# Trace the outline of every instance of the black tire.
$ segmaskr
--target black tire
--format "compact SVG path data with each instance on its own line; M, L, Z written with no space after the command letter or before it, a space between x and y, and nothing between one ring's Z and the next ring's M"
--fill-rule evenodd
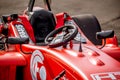
M100 24L99 23L96 17L90 14L86 14L82 15L74 16L72 17L74 21L79 27L87 38L94 44L97 45L101 45L102 43L102 41L97 39L96 38L96 32L100 32L101 30Z

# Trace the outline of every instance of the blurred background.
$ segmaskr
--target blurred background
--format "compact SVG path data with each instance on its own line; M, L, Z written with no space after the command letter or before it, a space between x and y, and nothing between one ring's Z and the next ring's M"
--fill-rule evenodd
M120 0L52 0L52 5L51 5L53 13L66 12L72 16L76 15L85 14L91 14L95 15L98 19L100 23L102 29L104 30L108 30L112 29L114 30L116 35L117 35L119 43L120 45ZM27 8L29 1L30 0L13 0L15 1L9 0L0 0L0 16L3 15L14 13L16 13L20 14ZM39 6L44 7L43 0L36 0L36 6Z

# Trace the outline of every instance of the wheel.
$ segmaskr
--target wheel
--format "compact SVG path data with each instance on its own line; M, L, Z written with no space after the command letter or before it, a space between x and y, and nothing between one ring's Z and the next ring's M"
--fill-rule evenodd
M50 34L49 33L45 39L45 43L49 45L49 47L53 47L52 48L61 46L65 44L66 44L75 37L78 32L78 31L77 27L71 25L68 25L61 27L55 30L53 30Z
M81 15L72 17L72 18L76 24L77 24L84 34L93 44L97 45L101 45L102 43L102 41L97 39L96 38L96 32L100 32L101 30L100 24L99 23L96 17L90 14L84 14L86 15Z

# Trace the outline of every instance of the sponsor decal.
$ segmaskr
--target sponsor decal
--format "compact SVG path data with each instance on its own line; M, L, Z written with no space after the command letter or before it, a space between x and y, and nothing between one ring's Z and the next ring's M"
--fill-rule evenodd
M95 80L120 80L120 72L107 72L105 73L101 73L91 74L92 79Z
M25 30L23 25L21 24L16 24L15 27L16 27L21 38L28 37L28 36Z
M32 55L31 57L30 64L30 68L32 79L33 80L46 80L46 75L47 77L46 70L46 69L43 62L44 62L44 57L40 51L39 50L35 50Z

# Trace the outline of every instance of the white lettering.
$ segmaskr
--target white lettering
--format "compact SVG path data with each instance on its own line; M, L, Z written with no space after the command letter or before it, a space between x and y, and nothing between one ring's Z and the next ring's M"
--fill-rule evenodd
M116 79L114 75L110 73L107 75L103 76L95 75L95 78L98 80L106 79L106 78L114 80Z
M22 24L17 24L19 25L15 25L17 29L20 36L20 37L24 38L22 37L28 37L28 36Z
M120 72L109 72L107 73L101 73L91 74L91 76L93 79L94 80L106 80L104 79L116 80L120 79ZM118 78L118 76L119 76L119 77Z

